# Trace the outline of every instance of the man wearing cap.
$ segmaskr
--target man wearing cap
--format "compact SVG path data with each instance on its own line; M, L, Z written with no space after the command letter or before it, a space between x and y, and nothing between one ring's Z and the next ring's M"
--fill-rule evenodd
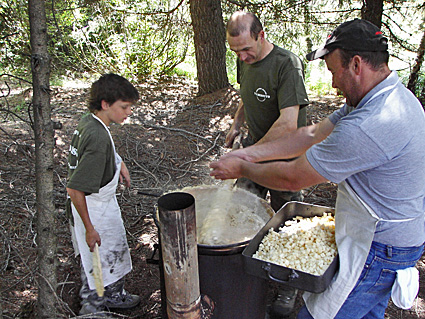
M339 184L336 202L336 239L340 263L339 270L328 288L321 294L304 293L305 306L298 313L298 318L328 319L333 318L383 318L390 296L396 305L405 309L411 307L418 290L418 273L414 266L422 255L425 236L424 222L425 200L425 117L422 107L413 94L402 85L396 72L391 72L388 66L387 40L376 26L365 20L356 19L339 25L328 38L324 47L306 55L309 60L323 58L332 74L332 86L342 91L346 99L345 105L320 123L301 128L294 132L270 142L231 152L210 165L214 170L210 174L220 179L236 178L244 176L264 186L285 190L296 190L329 181ZM296 161L263 163L258 162L297 156Z

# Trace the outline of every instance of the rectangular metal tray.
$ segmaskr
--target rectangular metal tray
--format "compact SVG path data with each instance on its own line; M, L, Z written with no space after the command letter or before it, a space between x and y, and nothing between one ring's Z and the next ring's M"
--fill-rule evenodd
M334 209L329 207L315 205L299 202L289 202L282 207L256 235L242 252L245 272L252 275L265 279L269 279L294 288L315 293L323 292L329 285L338 267L338 257L337 255L323 275L319 276L288 268L272 263L260 260L252 257L257 250L264 236L268 233L270 228L277 230L288 220L296 216L306 217L321 216L324 212L328 212L334 214Z

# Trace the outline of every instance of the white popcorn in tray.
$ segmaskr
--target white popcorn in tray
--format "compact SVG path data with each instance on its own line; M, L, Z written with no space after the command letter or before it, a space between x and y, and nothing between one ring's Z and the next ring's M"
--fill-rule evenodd
M319 276L323 274L332 262L337 253L337 249L335 241L335 224L334 217L329 213L324 213L323 216L318 216L307 218L297 216L291 220L285 222L284 226L279 228L277 233L272 227L268 233L262 240L257 251L252 257L269 262L288 268Z

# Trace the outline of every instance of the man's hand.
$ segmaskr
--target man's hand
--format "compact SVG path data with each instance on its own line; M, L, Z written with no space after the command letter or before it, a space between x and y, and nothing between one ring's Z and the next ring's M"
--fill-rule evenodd
M244 161L238 157L234 156L229 156L225 158L222 157L219 161L210 163L210 167L213 169L210 175L217 179L225 180L228 179L234 179L242 177L242 165Z
M240 129L245 121L245 119L243 102L240 98L238 105L234 118L234 119L228 134L226 136L225 143L225 147L231 148L233 145L235 139L240 133Z
M225 143L225 147L230 148L232 147L235 139L240 133L239 129L236 129L232 127L231 129L226 136Z
M101 240L99 235L97 231L93 228L88 231L86 231L86 243L87 243L89 247L91 252L93 252L95 247L95 245L97 242L98 246L101 246Z
M232 151L225 154L220 157L220 161L221 160L227 159L231 157L235 157L245 161L251 162L255 162L254 158L248 154L248 152L250 149L250 147L246 147L248 148L244 148Z

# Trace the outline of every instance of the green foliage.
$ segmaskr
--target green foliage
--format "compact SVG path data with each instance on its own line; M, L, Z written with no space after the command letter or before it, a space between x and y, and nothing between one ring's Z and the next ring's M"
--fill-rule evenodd
M190 70L181 68L181 67L178 66L173 69L173 71L168 75L173 75L173 74L178 76L187 78L191 79L195 79L196 74L193 71L195 70L196 72L196 67L194 70L193 68Z
M230 83L234 86L237 86L237 58L236 54L229 49L227 49L226 52L226 62L228 79Z
M150 74L167 74L185 58L190 36L190 25L181 17L187 15L186 8L182 7L170 14L164 13L169 10L168 2L158 1L134 1L130 3L123 1L92 1L90 5L78 7L74 5L70 11L64 10L63 15L72 12L74 19L62 19L65 24L68 20L73 24L63 27L72 31L67 34L66 42L67 48L72 51L72 56L76 59L81 70L99 73L112 72L119 73L131 79L138 80Z
M21 0L9 0L7 1L0 1L0 67L1 73L11 73L17 76L27 77L31 75L27 73L30 67L30 62L29 58L30 54L28 17L27 10L27 1Z
M352 4L344 3L338 4L330 0L298 2L294 1L275 1L265 2L261 0L254 0L239 7L227 1L223 2L223 10L226 21L234 11L241 9L255 13L259 18L262 23L268 39L275 44L289 50L302 57L311 50L311 46L315 47L324 42L327 34L343 21L360 16L361 1Z
M418 77L415 88L415 92L412 92L419 98L420 98L425 86L425 73L423 72L419 72ZM397 72L400 79L405 86L408 84L410 76L410 70L408 69L404 69L402 70L398 70Z
M27 110L28 106L28 103L26 101L22 100L21 101L17 101L16 105L15 103L14 106L13 111L16 113L18 113L24 110Z
M189 20L188 6L175 7L174 1L160 1L141 0L133 1L117 0L113 1L85 0L46 0L46 7L49 41L49 52L52 58L52 74L70 77L77 76L85 72L96 73L116 72L136 81L150 75L173 74L173 69L185 59L189 45L191 44L192 32ZM27 1L19 0L0 1L0 47L2 54L0 58L0 66L3 71L30 77L29 69L30 65L29 26L27 10Z
M321 78L317 79L319 80L308 82L306 83L308 90L318 96L322 96L329 95L333 90L331 83L328 82L330 81L326 81Z
M137 82L148 76L169 75L196 76L196 71L189 6L187 1L173 0L46 0L46 5L49 40L49 51L52 58L52 78L82 78L87 74L96 74L108 72L117 72ZM329 0L299 2L278 0L269 1L257 0L241 2L222 0L222 7L224 24L235 10L243 9L255 12L263 23L268 40L295 53L304 59L306 53L322 44L327 34L340 23L349 19L360 17L363 1L342 0L337 2ZM0 0L0 68L3 73L8 73L31 80L28 10L28 2L23 0ZM423 26L418 26L417 17L423 16L424 10L423 2L414 0L398 1L384 2L383 32L391 41L390 49L394 59L403 64L401 68L407 68L412 65L419 42L418 35L423 32ZM227 49L226 59L229 81L236 86L236 56ZM315 90L322 93L328 88L324 78L316 83L307 76L307 83Z
M325 62L322 60L318 60L320 61L315 61L307 64L305 71L305 82L307 89L309 93L318 96L323 96L328 95L335 92L335 90L332 86L332 81L331 76L328 70L327 70Z

